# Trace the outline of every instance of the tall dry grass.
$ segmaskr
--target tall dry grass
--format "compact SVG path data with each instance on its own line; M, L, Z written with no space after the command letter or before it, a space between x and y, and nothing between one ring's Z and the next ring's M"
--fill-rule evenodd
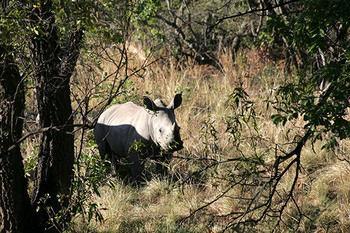
M244 140L240 148L248 154L255 150L265 153L266 163L273 162L275 150L270 149L280 144L282 149L286 150L291 146L283 143L291 142L291 137L302 130L303 122L299 120L287 123L284 127L275 126L270 119L273 109L267 106L267 101L272 99L276 89L293 75L286 77L283 71L283 64L263 60L256 51L245 51L239 54L236 61L232 62L230 54L221 54L219 57L225 72L220 72L208 66L190 65L180 67L174 63L157 63L148 67L142 79L136 76L129 79L123 93L114 102L134 101L141 104L142 95L148 95L154 98L161 98L167 102L171 100L176 92L183 92L183 105L176 111L178 123L181 127L181 134L184 141L184 149L176 153L175 157L183 157L196 159L205 158L225 159L235 157L237 152L227 131L227 119L233 114L230 105L230 97L236 87L241 87L246 91L254 105L258 132L260 137L260 141ZM227 213L238 207L236 201L226 195L206 208L206 212L200 212L184 224L180 225L178 221L189 215L192 211L215 198L227 185L212 177L200 178L201 182L194 180L183 185L166 179L160 179L155 177L140 188L130 187L117 179L113 180L114 187L107 186L100 189L101 196L95 196L94 201L99 204L104 221L92 221L88 224L77 217L70 231L75 232L219 232L225 223L212 221L207 213L221 215ZM349 142L343 142L338 152L341 158L336 158L335 153L320 149L320 143L308 144L302 153L302 171L295 194L304 215L299 232L349 232L350 222L349 216L350 202L350 166L348 160ZM179 158L175 158L169 168L182 179L198 169L198 164ZM95 82L87 83L83 79L90 73L81 66L74 80L78 86L95 84L100 77L95 77ZM101 63L101 70L109 74L115 69L111 63ZM131 66L139 66L142 62L139 57L130 54ZM286 222L292 222L296 210L290 207L287 211ZM287 189L290 185L292 174L288 174L282 184ZM257 232L271 231L270 225L255 228ZM246 137L256 135L247 129L241 133ZM103 97L103 87L101 87L95 101ZM282 227L277 231L288 232L288 228ZM225 169L215 171L224 176Z

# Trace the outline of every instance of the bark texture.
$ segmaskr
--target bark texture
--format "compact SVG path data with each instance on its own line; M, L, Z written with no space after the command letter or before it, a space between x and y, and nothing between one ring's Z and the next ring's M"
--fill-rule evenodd
M33 204L39 209L39 216L41 224L45 224L53 230L52 225L62 225L52 222L48 224L48 220L68 204L71 182L73 173L74 151L73 119L70 95L70 78L73 72L79 53L79 46L83 35L81 30L74 31L69 39L65 48L60 48L54 14L52 12L52 2L47 0L42 0L39 8L35 8L32 13L32 21L36 26L41 28L42 33L36 36L32 41L32 51L34 64L36 68L35 77L38 109L40 120L40 127L45 129L41 137L39 156L39 161L36 173L35 191L32 200Z
M12 57L8 55L5 46L0 45L0 232L40 232L35 223L28 193L26 180L24 174L24 168L19 145L15 143L22 135L24 104L24 88L18 68L14 63Z

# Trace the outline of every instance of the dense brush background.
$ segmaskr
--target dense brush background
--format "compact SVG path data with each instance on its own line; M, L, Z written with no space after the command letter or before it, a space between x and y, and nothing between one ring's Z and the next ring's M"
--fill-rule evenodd
M48 227L57 224L57 232L157 232L161 233L240 232L350 232L350 127L349 118L350 75L350 4L348 0L290 0L170 1L146 0L124 1L110 0L88 1L43 0L28 4L21 1L3 1L4 17L0 20L2 44L9 44L11 57L18 65L24 80L26 100L24 122L24 138L20 143L30 195L34 190L41 131L37 118L38 78L32 78L39 69L33 61L33 37L45 44L47 38L55 40L65 54L74 31L84 33L80 46L79 58L70 81L74 123L74 174L69 203L48 219ZM142 97L146 95L153 99L160 98L167 104L178 93L182 93L182 106L175 111L185 148L176 152L169 166L169 175L164 177L154 173L154 162L146 160L147 180L139 187L132 186L120 177L111 175L108 162L100 160L92 129L97 118L110 105L131 101L142 106ZM35 11L53 14L46 21L39 17L32 23L28 13ZM276 161L300 144L302 149L276 166ZM54 31L56 38L49 37Z
M142 95L148 95L169 102L176 92L183 92L183 104L176 112L185 148L175 153L169 168L171 172L171 177L159 177L155 175L142 186L138 188L132 187L116 177L111 177L101 163L91 129L83 136L82 163L81 179L91 179L80 181L88 191L83 191L84 195L75 197L88 204L89 208L75 217L69 232L220 232L231 222L223 217L215 220L213 216L223 216L233 210L241 208L240 204L239 188L234 188L224 195L217 199L230 184L227 178L235 174L240 168L230 163L225 163L209 168L207 166L211 159L219 161L252 155L258 152L266 163L272 163L278 151L288 149L290 138L303 129L303 120L295 120L283 126L276 126L271 119L274 109L268 104L272 99L278 87L293 78L293 74L285 74L283 70L283 60L276 62L261 57L258 49L242 50L233 63L231 53L218 53L218 58L223 66L222 72L210 66L190 64L183 66L170 61L165 64L159 61L147 67L141 77L131 76L123 87L120 95L114 99L113 103L131 101L142 104ZM349 153L349 140L343 140L336 152L321 149L322 143L307 144L302 153L302 170L294 193L294 197L304 215L299 226L299 232L347 232L350 225L349 214L350 167L348 162L338 158ZM90 108L94 110L91 117L98 113L93 105L104 99L108 92L112 81L104 81L102 88L94 89L94 85L105 76L114 71L115 67L111 62L102 61L99 67L90 67L101 72L101 76L92 77L93 83L86 82L88 75L95 75L80 63L74 76L72 89L78 99L84 98L88 89L94 90ZM242 114L249 116L253 110L254 124L248 120L239 128L230 131L230 119L240 114L233 100L237 88L245 89L247 101L254 107L245 109ZM285 224L280 225L279 232L288 232L297 224L295 206L289 205L283 218ZM129 58L130 66L138 67L144 62L141 51L133 51L137 45L129 44ZM256 232L271 232L275 226L275 220L270 220L252 229ZM287 174L282 183L281 190L287 190L294 177ZM35 154L35 146L28 140L24 147L26 154ZM26 168L30 170L32 156L27 156L26 161ZM192 212L214 200L214 202L191 216ZM235 138L239 134L240 145L238 150ZM80 148L81 138L77 136L77 148ZM89 191L94 185L98 191ZM115 51L112 49L108 52L113 55Z

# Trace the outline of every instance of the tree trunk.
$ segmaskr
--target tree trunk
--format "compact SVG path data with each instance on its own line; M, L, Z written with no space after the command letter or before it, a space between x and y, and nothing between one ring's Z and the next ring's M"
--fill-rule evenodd
M24 168L19 145L16 143L22 135L24 104L24 86L18 68L13 62L12 58L8 56L4 46L0 45L0 135L0 232L40 232L36 223L35 225L34 217L30 202L29 196L27 192L27 184L24 175Z
M79 30L73 33L65 50L60 48L55 20L52 10L52 2L48 0L41 0L40 9L36 8L32 13L32 18L35 25L41 27L42 33L34 38L32 42L33 46L32 48L33 58L36 69L35 75L38 109L40 120L40 127L46 129L41 136L41 141L39 155L39 161L36 172L36 177L34 194L32 200L35 206L39 207L39 215L41 220L41 224L50 224L46 227L52 226L53 222L48 223L49 219L61 210L68 205L72 177L73 173L74 151L73 119L70 95L70 78L74 69L79 53L79 47L82 37L82 31ZM61 216L63 221L70 216ZM58 229L50 228L53 232Z

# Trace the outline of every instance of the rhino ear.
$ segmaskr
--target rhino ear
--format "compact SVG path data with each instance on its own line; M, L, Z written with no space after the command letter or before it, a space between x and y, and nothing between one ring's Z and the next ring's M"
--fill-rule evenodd
M149 97L145 96L143 98L143 102L147 109L148 109L152 111L157 111L159 108L158 107Z
M179 107L181 105L182 101L182 93L177 93L179 94L176 94L174 98L170 104L169 104L168 108L171 109L175 109Z

